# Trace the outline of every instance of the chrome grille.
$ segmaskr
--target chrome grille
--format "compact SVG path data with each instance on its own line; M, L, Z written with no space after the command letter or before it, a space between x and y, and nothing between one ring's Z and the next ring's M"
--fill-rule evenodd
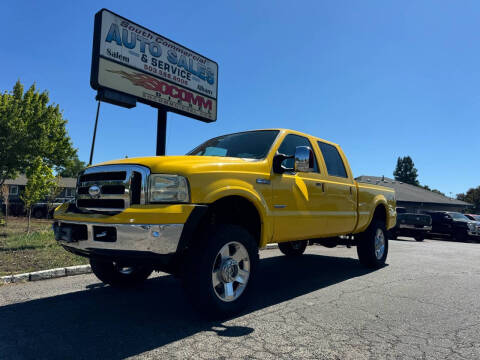
M89 168L79 175L76 192L76 203L79 210L106 212L114 212L121 211L133 204L146 204L146 199L147 183L150 172L148 168L137 165L103 165ZM89 189L94 185L98 186L100 190L99 194L93 195L89 194Z

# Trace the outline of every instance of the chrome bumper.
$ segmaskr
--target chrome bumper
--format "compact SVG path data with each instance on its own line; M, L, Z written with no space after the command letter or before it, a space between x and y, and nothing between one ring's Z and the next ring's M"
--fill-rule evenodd
M400 224L399 227L401 229L421 230L426 231L431 231L432 229L432 227L430 226L417 227L413 225L404 224Z
M58 220L53 225L56 239L59 243L67 247L87 252L98 250L127 251L138 252L148 252L163 255L174 254L177 250L184 224L154 224L148 225L126 224L114 224L94 223L74 222ZM81 227L80 235L72 238L72 231L68 230L72 225ZM87 232L83 231L85 226Z

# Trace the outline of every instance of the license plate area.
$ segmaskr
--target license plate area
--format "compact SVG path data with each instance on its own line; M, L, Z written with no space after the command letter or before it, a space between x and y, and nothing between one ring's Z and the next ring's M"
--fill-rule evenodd
M56 241L57 240L64 241L69 243L74 242L83 241L88 239L88 230L86 225L78 224L67 224L55 222L53 226Z

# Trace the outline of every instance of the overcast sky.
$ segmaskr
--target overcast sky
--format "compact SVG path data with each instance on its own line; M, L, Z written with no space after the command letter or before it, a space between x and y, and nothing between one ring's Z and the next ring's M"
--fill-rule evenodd
M218 118L216 123L209 124L174 114L168 114L167 154L183 154L208 138L225 133L259 128L282 127L303 131L340 144L349 158L354 175L391 176L398 156L411 155L418 170L420 183L453 195L480 185L480 86L480 52L479 47L480 1L170 1L142 2L112 1L9 1L3 4L0 18L2 26L0 91L10 91L18 78L28 87L35 81L39 89L48 91L53 102L60 104L68 123L69 133L82 161L88 161L96 109L95 92L89 85L94 14L103 6L214 60L219 63ZM156 109L142 104L130 110L102 103L94 162L119 158L155 154Z

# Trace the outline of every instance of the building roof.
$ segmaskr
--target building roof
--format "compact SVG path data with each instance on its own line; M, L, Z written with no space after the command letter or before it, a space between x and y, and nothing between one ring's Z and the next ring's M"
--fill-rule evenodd
M11 185L16 185L25 186L27 183L28 178L24 175L22 174L17 177L18 178L12 179L7 179L4 184ZM60 178L59 185L60 187L65 188L75 188L76 186L77 179L75 178Z
M409 202L426 203L446 205L466 206L471 206L471 204L460 200L450 198L419 187L394 180L386 177L380 177L363 175L355 179L359 182L383 186L395 189L397 201Z

